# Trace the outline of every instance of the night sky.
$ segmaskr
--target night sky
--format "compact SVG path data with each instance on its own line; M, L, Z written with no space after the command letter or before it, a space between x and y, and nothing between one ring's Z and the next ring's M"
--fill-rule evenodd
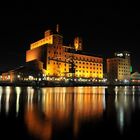
M76 36L82 36L84 44L84 49L88 50L94 54L98 54L106 58L111 56L116 51L121 51L125 50L131 52L133 71L140 71L140 56L140 48L140 11L139 4L133 2L129 3L128 1L122 2L122 1L115 3L111 1L100 1L91 3L85 2L81 2L67 1L64 3L61 1L36 1L30 0L30 2L24 1L5 2L0 4L0 71L3 71L14 68L17 66L24 65L25 61L25 52L29 49L30 43L31 43L40 39L43 38L45 30L50 29L55 29L55 25L58 23L60 26L60 31L64 37L64 41L65 45L73 44L73 38Z

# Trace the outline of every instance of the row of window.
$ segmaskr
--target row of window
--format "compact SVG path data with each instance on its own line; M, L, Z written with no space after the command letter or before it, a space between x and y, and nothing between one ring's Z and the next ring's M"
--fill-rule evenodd
M126 65L127 66L129 64L125 63L119 63L119 65Z
M129 76L131 74L123 73L119 73L119 75L123 75L127 76L128 75Z
M91 65L102 66L102 64L88 63L89 62L84 63L86 62L81 62L75 61L76 65L77 63L81 64L85 64L89 65L90 64Z
M131 72L128 70L119 70L119 72Z
M82 70L84 71L78 70L76 70L76 72L89 73L93 73L102 74L102 72L98 72L97 70L97 72L93 71L86 71Z
M128 69L128 67L118 67L121 69Z
M73 58L77 60L88 61L94 61L92 62L96 61L101 62L103 61L91 58L87 58L79 57L75 57Z
M82 68L91 69L95 69L99 70L97 69L101 70L103 68L98 68L92 67L94 68L90 67L88 67L82 66L84 67L78 66L80 67L76 66L76 68Z
M101 68L102 64L93 64L93 66L100 66ZM57 64L58 65L59 64L60 66L59 62L53 62L53 64ZM50 61L48 61L48 64L50 64ZM80 69L82 66L79 66ZM77 64L76 67L78 67ZM85 68L85 66L82 67ZM66 62L65 65L66 67ZM92 64L91 62L90 65ZM59 59L61 59L60 57ZM88 68L87 66L86 68ZM80 63L79 62L79 64L80 64ZM83 64L84 64L84 63L83 62ZM91 68L91 67L90 66L90 68Z
M108 62L113 62L111 63L115 62L114 63L119 61L120 62L125 62L126 59L120 60L116 59L118 60L108 60Z

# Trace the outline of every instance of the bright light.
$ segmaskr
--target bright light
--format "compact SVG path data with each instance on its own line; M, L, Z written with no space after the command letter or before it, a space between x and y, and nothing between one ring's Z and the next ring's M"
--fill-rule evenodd
M16 101L16 115L18 115L19 109L19 101L21 90L21 88L20 87L16 87L16 92L17 96Z
M121 53L117 54L117 56L122 57L123 55L124 54Z
M8 75L7 79L10 79L10 75Z
M128 83L130 81L126 79L125 78L124 83Z
M33 80L35 78L33 76L29 75L29 80Z

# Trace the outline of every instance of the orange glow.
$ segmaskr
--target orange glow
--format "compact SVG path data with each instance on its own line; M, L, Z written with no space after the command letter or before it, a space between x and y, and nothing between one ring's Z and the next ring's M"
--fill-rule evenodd
M49 120L43 121L43 124L41 121L38 115L37 114L36 108L35 107L31 110L30 108L25 114L25 122L27 123L27 127L30 132L35 135L39 138L41 138L43 140L49 140L51 139L52 129L52 125L50 121Z
M57 87L55 88L43 88L41 94L42 94L41 99L39 102L39 107L38 109L37 105L32 104L32 106L33 107L29 107L31 104L28 104L27 108L25 112L25 119L27 127L31 133L37 136L42 139L46 139L46 140L50 139L53 132L53 128L54 126L56 130L61 128L60 127L64 128L72 123L73 123L73 129L75 136L78 133L80 124L84 121L86 121L89 119L100 118L102 115L105 108L105 100L104 96L105 88L101 87L93 87L95 88L89 87L80 87L72 88L74 87L63 88ZM41 111L43 115L43 124L40 116ZM71 118L73 118L73 122L70 122Z
M32 49L36 48L45 44L53 44L53 39L52 35L49 36L44 38L36 42L31 44L30 47L30 49Z
M103 78L103 59L99 57L93 57L95 56L81 54L75 53L73 54L66 51L68 49L72 49L72 47L67 46L63 46L63 37L58 34L51 34L53 33L49 30L48 29L45 33L45 37L42 39L36 42L31 44L30 48L31 49L26 52L26 62L37 59L38 60L43 62L45 67L44 68L47 76L59 76L71 77L72 75L71 71L70 73L70 68L71 66L70 61L74 61L73 62L75 66L75 71L74 75L75 77L92 78ZM82 39L78 37L77 36L74 40L75 51L76 50L82 50ZM49 44L45 46L47 47L45 48L44 48L43 44ZM45 56L46 58L43 57ZM72 57L73 55L73 59Z

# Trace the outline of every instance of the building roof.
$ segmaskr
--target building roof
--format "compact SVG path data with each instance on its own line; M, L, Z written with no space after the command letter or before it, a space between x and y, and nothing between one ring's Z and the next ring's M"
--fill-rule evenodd
M70 53L84 55L89 56L102 58L102 56L100 55L93 54L90 52L85 51L81 50L77 50L77 51L74 49L69 49L68 52Z

